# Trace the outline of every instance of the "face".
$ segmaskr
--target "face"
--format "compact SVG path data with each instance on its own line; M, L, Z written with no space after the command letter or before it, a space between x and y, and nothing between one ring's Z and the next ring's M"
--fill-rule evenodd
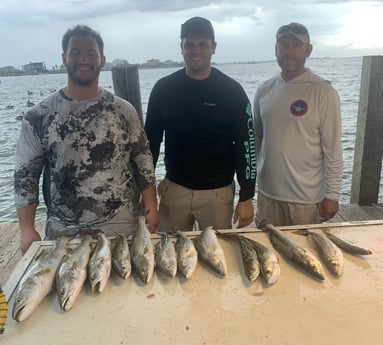
M306 58L310 56L312 49L312 45L303 43L296 38L292 36L287 36L280 39L276 44L275 50L278 63L282 70L282 74L285 80L290 80L295 78L305 72L305 64Z
M216 43L209 38L192 36L192 37L183 38L181 42L181 49L184 60L185 61L187 74L192 77L199 77L203 78L208 76L210 74L211 66L210 64L212 55L215 53Z
M67 69L69 79L74 83L80 86L86 87L98 82L98 77L101 69L105 63L105 57L101 55L96 40L90 36L85 36L75 35L70 38L67 51L62 54L63 63Z

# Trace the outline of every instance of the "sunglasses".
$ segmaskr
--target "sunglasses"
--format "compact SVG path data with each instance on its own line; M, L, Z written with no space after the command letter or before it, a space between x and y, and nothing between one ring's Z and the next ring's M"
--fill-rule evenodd
M309 36L307 28L305 26L298 24L291 24L287 25L284 25L279 28L277 32L277 35L284 34L291 32L295 33L296 34L305 35Z

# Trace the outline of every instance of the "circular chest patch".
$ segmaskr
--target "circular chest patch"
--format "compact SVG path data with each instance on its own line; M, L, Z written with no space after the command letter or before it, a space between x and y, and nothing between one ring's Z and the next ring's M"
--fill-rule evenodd
M307 112L308 108L308 107L307 103L303 100L299 100L295 101L291 104L290 109L291 114L295 116L302 116Z

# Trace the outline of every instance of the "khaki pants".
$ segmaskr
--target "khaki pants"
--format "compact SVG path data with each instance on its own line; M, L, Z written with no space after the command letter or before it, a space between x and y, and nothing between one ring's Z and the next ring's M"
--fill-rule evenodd
M318 209L319 204L306 204L285 202L269 198L258 192L257 205L256 222L257 226L264 220L276 226L300 225L305 224L313 224L320 223Z
M202 229L208 226L212 226L216 229L232 229L232 223L234 196L235 187L233 183L228 186L222 188L207 190L192 190L179 185L165 178L158 186L158 193L160 198L159 211L159 231L169 231L173 227L177 227L185 231L189 231L197 229Z
M126 208L121 209L118 214L111 219L103 223L97 224L91 227L102 230L107 237L114 237L117 233L125 235L129 235L134 233L137 229L137 218L134 217L132 212L129 207L124 207ZM50 218L46 220L46 226L45 231L47 235L45 240L54 239L61 235L68 236L77 236L80 226L66 227L56 220L57 219Z

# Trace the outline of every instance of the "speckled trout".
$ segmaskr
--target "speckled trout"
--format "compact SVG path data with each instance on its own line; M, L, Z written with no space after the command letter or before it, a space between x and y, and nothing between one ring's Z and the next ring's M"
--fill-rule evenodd
M170 277L174 277L177 272L177 260L175 247L173 242L169 238L168 233L164 232L166 233L161 233L161 240L156 244L155 249L155 258L156 268L160 271L166 275Z
M261 271L260 264L257 253L250 242L245 236L235 233L222 233L217 231L217 235L231 239L235 239L240 245L242 259L246 276L251 283L256 280L260 274Z
M51 250L46 250L33 261L30 266L24 274L19 283L16 291L12 314L13 319L20 322L26 320L33 312L42 300L50 293L54 286L55 274L58 266L63 257L66 253L66 249L65 247L69 239L66 237L59 237L56 242L55 246Z
M61 261L56 272L56 289L58 297L58 301L61 308L65 311L69 311L73 306L87 278L87 267L92 249L91 247L92 237L91 235L84 235L79 245L72 250L68 250L68 252Z
M131 259L129 245L126 236L119 233L115 240L115 244L112 251L112 266L114 270L118 275L124 279L126 279L130 276L131 272Z
M260 264L261 274L263 278L267 284L273 284L279 279L280 275L280 269L279 260L273 251L268 248L259 242L249 238L247 239L252 245L255 250L256 250Z
M308 236L316 245L319 255L332 274L334 274L337 278L343 274L344 265L343 252L328 238L323 234L318 232L310 231L306 229L294 231L295 233Z
M187 279L191 277L195 270L198 262L198 254L193 242L191 239L183 234L182 231L177 231L177 238L175 246L177 255L177 263L178 269L182 274Z
M202 260L205 262L218 273L222 275L226 275L227 267L225 258L223 250L219 242L215 231L212 226L208 226L196 237L194 242L198 253Z
M91 287L92 292L96 292L101 293L105 287L109 278L111 271L111 253L110 242L102 232L98 231L95 236L97 240L96 245L92 253L88 263L88 277Z
M325 233L328 238L340 248L344 251L350 254L355 255L371 255L372 253L371 249L361 247L350 241L345 239L339 235L335 235L335 234L328 230L326 230Z
M155 262L154 255L154 249L151 240L151 236L149 231L145 223L145 216L138 216L138 222L137 231L133 235L131 246L131 253L132 263L135 270L140 278L145 284L149 282L153 275Z
M272 245L277 250L283 255L289 259L298 266L308 273L321 280L324 280L324 275L323 268L319 260L312 254L307 250L301 247L293 240L288 236L284 234L280 230L275 228L272 224L266 224L263 228L268 231Z

